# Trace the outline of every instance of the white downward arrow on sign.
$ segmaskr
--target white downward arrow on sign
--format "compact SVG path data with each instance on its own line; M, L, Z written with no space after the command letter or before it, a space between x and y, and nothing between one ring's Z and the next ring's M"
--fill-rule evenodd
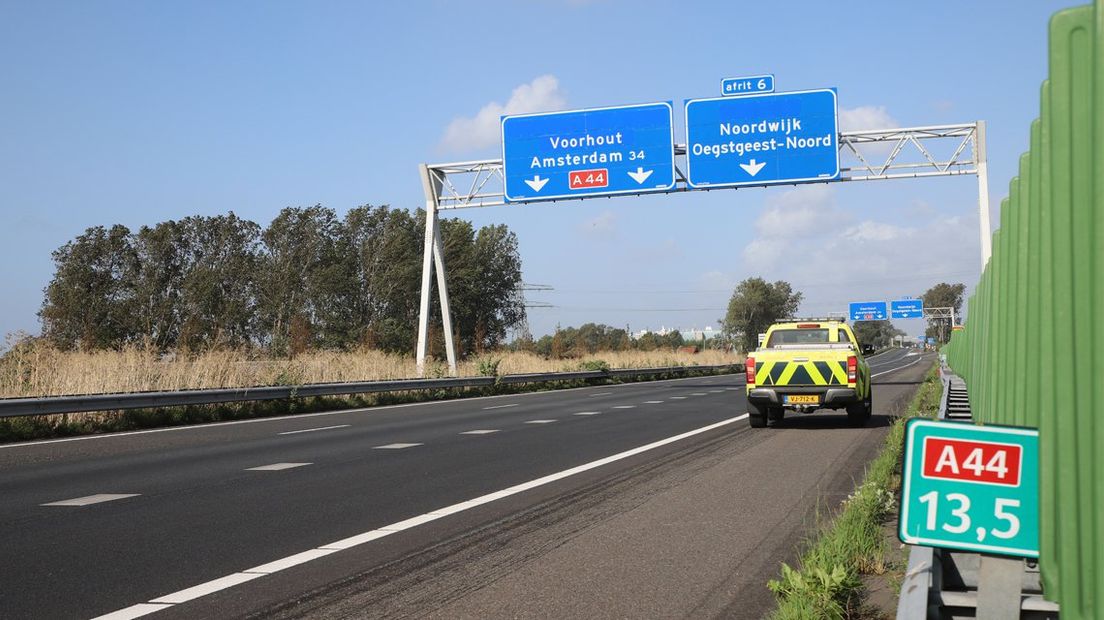
M654 170L650 170L644 171L642 167L638 167L637 172L629 171L628 175L635 180L638 184L642 184L649 178L653 171Z
M741 168L745 170L752 177L756 176L759 171L766 165L765 162L757 163L755 159L751 159L748 164L739 164Z
M532 191L539 192L545 185L549 179L541 179L538 173L532 180L524 179L524 182L534 190Z

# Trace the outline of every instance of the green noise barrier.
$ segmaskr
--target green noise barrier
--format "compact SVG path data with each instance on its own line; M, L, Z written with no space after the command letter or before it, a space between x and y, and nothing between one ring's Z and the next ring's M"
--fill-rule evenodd
M993 253L969 302L966 329L956 332L944 350L949 366L966 381L976 423L1038 427L1040 435L1040 565L1046 597L1059 603L1063 619L1104 619L1104 0L1088 5L1059 11L1050 20L1048 78L1041 86L1040 117L1031 124L1029 151L1020 157L1018 177L1011 181L1008 198L1001 202L1000 228L993 236Z

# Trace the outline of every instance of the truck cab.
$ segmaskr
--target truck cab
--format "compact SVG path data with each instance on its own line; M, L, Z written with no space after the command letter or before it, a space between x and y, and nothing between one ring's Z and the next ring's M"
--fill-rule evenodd
M783 419L785 411L808 413L823 409L846 409L849 423L854 426L864 426L871 416L872 398L869 369L863 350L850 327L838 318L823 319L791 319L776 323L767 330L759 348L748 357L746 364L748 413L750 426L760 428Z

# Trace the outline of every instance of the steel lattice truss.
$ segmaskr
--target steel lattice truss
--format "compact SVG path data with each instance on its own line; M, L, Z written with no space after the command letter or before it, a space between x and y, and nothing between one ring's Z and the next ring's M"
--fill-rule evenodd
M862 181L978 174L977 123L965 124L841 132L838 137L841 160L841 175L838 181ZM438 208L442 210L506 205L503 194L503 168L501 158L473 161L428 165L428 170L441 189L437 197ZM690 191L680 163L685 161L686 145L676 145L676 187L671 192ZM848 159L854 159L854 165L842 165ZM938 156L934 153L949 151L950 155Z

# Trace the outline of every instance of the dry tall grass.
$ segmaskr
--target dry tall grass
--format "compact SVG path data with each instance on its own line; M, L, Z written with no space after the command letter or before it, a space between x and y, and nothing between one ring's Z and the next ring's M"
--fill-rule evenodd
M259 359L244 351L222 350L164 358L153 351L133 346L121 351L63 352L39 343L15 347L0 359L0 397L34 396L294 384L409 378L417 375L414 358L368 350L352 352L317 352L298 356L291 360ZM713 365L740 362L743 357L713 350L694 354L668 351L603 352L575 359L550 360L525 352L498 352L462 361L458 369L460 376L474 376L491 361L498 360L498 374L509 374L574 370L587 361L602 360L612 368L636 368L681 365ZM427 371L427 376L446 376L448 368L436 361Z

